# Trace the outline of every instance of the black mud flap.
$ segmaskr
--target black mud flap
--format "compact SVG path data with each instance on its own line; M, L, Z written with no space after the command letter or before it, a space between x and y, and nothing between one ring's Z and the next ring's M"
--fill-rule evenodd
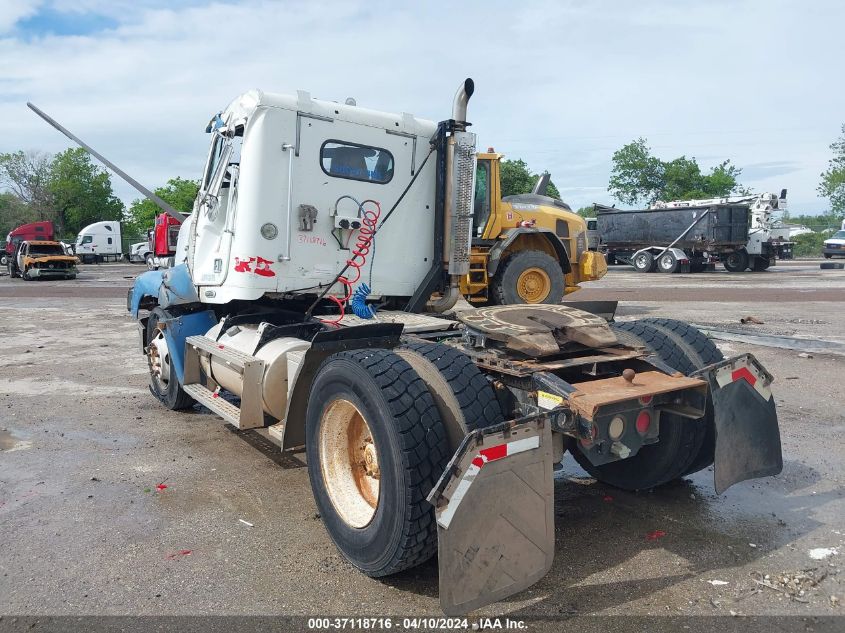
M780 474L783 465L780 439L775 402L771 391L772 377L752 354L744 354L705 368L701 373L709 380L713 401L716 438L714 468L714 481L716 492L720 494L734 484L749 479Z
M441 607L446 615L462 615L525 589L543 577L551 567L554 555L553 491L553 457L550 421L541 417L512 426L508 423L472 432L464 440L428 499L435 506L438 528L439 582Z

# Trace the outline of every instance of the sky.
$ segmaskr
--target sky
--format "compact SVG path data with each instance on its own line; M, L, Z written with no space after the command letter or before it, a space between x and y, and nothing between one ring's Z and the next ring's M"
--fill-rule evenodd
M523 158L534 172L549 170L564 199L574 208L613 201L607 190L613 151L639 137L646 138L655 155L665 160L683 155L696 158L706 170L727 158L743 170L740 182L757 192L789 190L790 212L815 214L830 208L815 189L831 155L829 148L845 123L845 38L845 3L835 0L533 1L436 2L320 1L36 0L0 0L0 153L22 149L57 153L71 144L24 105L30 100L147 186L158 187L172 177L199 178L210 138L203 132L211 116L248 89L294 94L300 88L318 98L341 101L352 95L360 106L437 120L449 118L454 91L466 76L477 85L467 113L482 149L493 147L510 158ZM115 191L126 203L139 196L115 176Z

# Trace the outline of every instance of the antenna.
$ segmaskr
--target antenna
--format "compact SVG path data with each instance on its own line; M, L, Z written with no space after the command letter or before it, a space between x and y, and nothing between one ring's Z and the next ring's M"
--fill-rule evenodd
M53 127L69 138L95 157L164 211L164 212L181 223L185 220L186 215L177 211L171 206L151 191L142 185L126 173L56 121L30 102L26 102L28 107Z

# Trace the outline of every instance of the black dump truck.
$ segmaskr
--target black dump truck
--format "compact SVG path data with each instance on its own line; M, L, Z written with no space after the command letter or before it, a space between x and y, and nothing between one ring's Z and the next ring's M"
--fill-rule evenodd
M729 204L636 210L624 210L596 204L595 208L602 249L605 253L609 264L620 263L631 264L638 272L700 272L720 260L730 272L744 270L748 265L746 246L749 241L750 213L748 205ZM744 256L745 262L732 262Z

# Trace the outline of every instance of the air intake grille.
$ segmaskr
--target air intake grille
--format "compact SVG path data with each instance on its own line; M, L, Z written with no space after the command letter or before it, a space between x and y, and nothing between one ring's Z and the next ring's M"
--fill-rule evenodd
M474 133L458 132L455 136L452 197L451 250L449 265L449 275L464 275L469 273L472 229L474 190L475 186L476 151L475 146L476 138Z

